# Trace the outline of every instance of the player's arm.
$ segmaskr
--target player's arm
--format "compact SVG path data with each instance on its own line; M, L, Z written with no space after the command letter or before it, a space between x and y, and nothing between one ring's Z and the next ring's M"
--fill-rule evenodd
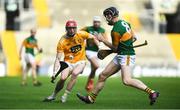
M24 45L23 42L20 47L19 54L19 58L21 61L21 56Z
M96 45L99 46L99 41L96 36L95 36L91 34L89 34L89 38L87 39L93 39Z
M63 55L63 52L57 52L56 57L54 63L53 69L53 73L52 78L55 78L55 76L59 69L61 65L59 64L61 63L59 63Z
M20 47L19 54L19 58L21 61L22 50L23 52L23 47L27 45L27 40L25 39L22 43Z
M83 27L85 28L81 28L80 31L87 31L87 27Z
M102 33L102 35L104 38L104 39L108 41L107 33L103 32L105 33Z
M43 50L42 49L41 47L40 49L38 45L37 49L39 53L42 53Z
M88 39L93 39L96 45L99 46L99 43L98 36L95 36L85 31L81 31L81 33L83 37L85 40Z
M40 53L42 53L43 49L42 51L42 48L39 47L38 42L35 47L36 47L37 51Z
M117 51L117 46L119 45L114 45L107 40L109 39L106 39L106 38L102 36L98 36L99 41L103 42L104 44L115 52Z
M133 44L138 38L138 37L136 33L132 30L131 32L133 40Z
M62 40L61 38L59 42L58 41L57 50L56 57L54 63L53 70L53 74L51 78L53 79L54 78L55 80L55 76L61 65L59 64L61 63L59 63L64 53L64 49L62 43L63 45Z

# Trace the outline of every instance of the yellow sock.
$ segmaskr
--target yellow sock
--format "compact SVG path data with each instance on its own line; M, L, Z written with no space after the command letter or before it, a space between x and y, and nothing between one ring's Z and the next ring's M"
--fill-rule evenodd
M91 92L89 95L90 97L92 102L95 102L97 95Z
M150 94L154 92L155 92L155 91L147 87L145 90L146 93Z

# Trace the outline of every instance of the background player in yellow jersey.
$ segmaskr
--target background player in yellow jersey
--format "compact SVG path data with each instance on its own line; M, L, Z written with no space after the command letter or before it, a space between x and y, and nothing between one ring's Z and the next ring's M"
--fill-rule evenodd
M88 92L89 92L93 89L94 85L93 81L95 76L96 71L99 67L98 59L97 57L97 53L99 49L99 48L98 44L97 46L93 39L89 39L87 40L86 41L86 56L89 61L91 65L91 71L89 76L88 79L86 86L87 87L85 87ZM95 36L95 37L100 35L98 34L100 34L106 39L107 39L106 32L105 34L105 29L101 27L101 17L99 16L94 16L93 19L93 26L88 26L81 29L82 30L87 32Z
M34 49L36 49L39 51L37 52L42 52L42 48L41 50L38 45L37 40L35 37L36 33L36 30L35 29L31 29L30 32L31 36L30 34L30 37L26 38L23 42L20 48L19 55L20 60L22 59L22 60L23 69L22 80L22 84L20 85L24 86L27 85L27 73L31 66L32 71L33 83L34 86L39 86L42 84L38 81L37 80L36 66L35 55ZM25 50L25 53L23 57L23 59L22 56L22 52L24 46Z
M57 72L60 66L61 66L59 62L60 62L63 55L64 53L64 60L68 65L68 67L61 72L61 76L59 81L58 81L54 91L53 91L52 95L51 95L44 99L44 101L50 101L55 100L55 98L58 92L63 89L65 81L66 81L69 76L72 76L67 84L65 92L61 98L61 102L66 102L68 94L70 94L70 93L76 82L78 75L82 73L84 69L86 64L85 61L86 60L85 57L86 56L85 51L85 40L88 39L92 39L92 37L95 41L97 43L94 36L84 31L81 31L77 32L77 25L76 21L72 20L70 20L66 22L66 34L61 37L57 46L57 52L55 61L54 66L53 74L52 79L54 79Z
M103 13L104 17L105 17L108 24L109 25L113 26L111 33L112 40L112 44L110 43L102 37L101 41L103 42L109 47L117 53L117 54L112 60L101 73L99 76L98 81L95 87L92 92L88 95L87 96L83 96L79 94L77 94L78 98L87 103L94 103L98 94L103 88L105 84L106 79L121 70L121 74L123 83L124 85L133 87L146 92L149 96L151 106L155 102L159 95L159 92L157 92L151 89L141 81L132 77L131 71L131 66L135 64L135 51L133 48L133 42L134 34L131 28L130 24L125 21L118 18L119 12L115 7L111 7L106 9L105 9Z

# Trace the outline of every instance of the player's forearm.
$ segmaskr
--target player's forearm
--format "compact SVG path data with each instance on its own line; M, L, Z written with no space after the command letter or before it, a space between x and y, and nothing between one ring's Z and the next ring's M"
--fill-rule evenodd
M106 40L103 40L103 42L104 44L115 52L117 51L117 47L113 46L111 43Z
M19 58L21 58L21 57L23 46L21 46L19 52Z
M39 53L43 52L42 51L42 47L41 49L38 45L36 48Z
M99 41L94 38L93 39L94 41L97 46L99 46Z
M95 44L98 46L99 46L99 42L98 39L93 35L91 33L89 39L93 39Z
M19 52L19 56L21 56L22 50L22 48L20 48Z
M134 31L132 31L133 43L138 39L137 33L136 35Z
M102 33L102 35L104 38L104 39L108 41L108 38L106 33Z
M59 68L59 61L56 57L54 64L53 71L53 75L55 78L55 75L57 72Z
M57 53L56 58L54 63L53 72L53 76L55 76L55 75L59 69L60 68L60 64L59 63L61 59L62 54L61 53Z

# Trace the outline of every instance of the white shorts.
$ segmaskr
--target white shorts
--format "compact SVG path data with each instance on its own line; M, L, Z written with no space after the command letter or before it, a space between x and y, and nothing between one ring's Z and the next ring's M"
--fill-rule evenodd
M24 58L24 59L26 63L34 64L36 62L35 57L34 55L33 57L33 55L29 53L25 53Z
M32 54L28 53L25 53L23 56L22 60L21 61L23 69L24 71L27 67L27 65L32 64L36 63L35 62L35 58Z
M80 61L79 61L75 63L72 63L66 62L70 68L70 71L72 71L77 65L82 64L86 64L86 61L84 60Z
M134 55L116 55L113 60L113 62L117 65L122 65L133 66L135 63L136 56Z
M86 50L86 56L89 60L90 59L94 57L97 57L97 52L96 51Z

